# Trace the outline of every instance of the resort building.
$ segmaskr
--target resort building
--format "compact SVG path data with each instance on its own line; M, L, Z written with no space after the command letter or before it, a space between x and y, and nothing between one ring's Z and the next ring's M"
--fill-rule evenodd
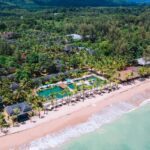
M17 33L11 32L2 32L4 33L0 33L0 37L7 40L12 39L14 39L18 37L19 35Z
M10 89L14 91L18 89L19 88L19 84L15 82L14 82L10 85Z
M22 103L19 103L5 107L4 110L5 117L7 122L11 124L13 124L14 121L22 122L28 120L30 115L31 113L32 115L32 108L29 104L25 102L20 102Z
M82 35L76 34L70 34L66 36L73 38L71 39L75 40L82 40L83 36L82 38Z
M150 65L150 60L147 60L143 58L141 58L137 59L137 61L138 65L145 66L146 65Z
M138 67L128 67L124 70L120 71L118 76L117 79L123 82L125 81L134 79L139 77L138 71Z
M59 84L59 88L60 87L63 89L67 88L68 86L62 82L62 83Z

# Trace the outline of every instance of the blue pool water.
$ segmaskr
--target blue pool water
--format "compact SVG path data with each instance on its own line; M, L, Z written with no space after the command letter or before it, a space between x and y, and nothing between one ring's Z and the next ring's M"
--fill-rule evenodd
M47 98L51 96L51 94L54 94L58 100L59 99L60 99L69 95L69 93L64 93L64 89L60 88L62 87L56 86L54 86L47 89L44 89L38 92L37 94L42 97L46 97ZM99 80L100 81L99 84L104 84L105 81L104 81L100 79L95 76L91 76L83 79L77 80L76 80L74 85L74 83L72 83L68 84L68 87L73 90L75 89L75 85L77 82L83 81L87 81L86 80L90 82L88 83L92 84L88 86L92 86L93 85L95 80ZM79 87L80 90L81 88L81 86L77 86Z
M38 95L44 97L49 97L52 93L56 95L56 98L62 98L63 96L63 89L58 86L54 86L54 87L42 90L38 92Z

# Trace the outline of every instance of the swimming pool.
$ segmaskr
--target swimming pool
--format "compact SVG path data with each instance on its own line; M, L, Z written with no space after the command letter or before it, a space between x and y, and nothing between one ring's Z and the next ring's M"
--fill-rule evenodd
M57 95L56 93L59 93L57 92L62 93L63 89L58 86L54 86L52 87L51 87L47 89L42 90L38 92L38 95L44 97L48 97L52 94L56 94ZM58 96L59 98L59 95Z
M72 83L71 83L67 85L69 86L68 87L73 90L74 88L75 90L75 85Z
M97 77L92 75L92 76L87 77L80 79L74 80L74 83L68 83L67 86L69 87L70 91L70 93L68 89L66 92L63 90L66 90L62 88L57 85L51 86L50 88L41 90L42 91L38 91L37 94L42 97L48 98L49 97L53 94L58 99L60 99L72 94L72 91L77 87L75 86L79 87L78 90L81 90L82 85L78 85L78 83L82 83L83 80L83 82L88 81L89 83L88 87L89 86L93 86L95 83L95 82L99 81L98 84L103 85L105 81L106 80L103 80Z

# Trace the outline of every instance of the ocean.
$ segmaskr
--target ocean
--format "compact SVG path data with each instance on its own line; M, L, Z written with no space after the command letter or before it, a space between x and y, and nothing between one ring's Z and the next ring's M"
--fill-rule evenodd
M99 129L89 134L87 134L76 139L66 144L62 149L65 150L150 150L150 104L148 104L134 111L123 116L119 119L118 120Z
M150 150L150 103L145 104L139 108L135 108L135 107L128 103L123 102L118 104L113 105L98 113L93 115L87 122L71 127L67 128L62 131L58 133L48 135L32 142L28 148L30 150L87 150Z

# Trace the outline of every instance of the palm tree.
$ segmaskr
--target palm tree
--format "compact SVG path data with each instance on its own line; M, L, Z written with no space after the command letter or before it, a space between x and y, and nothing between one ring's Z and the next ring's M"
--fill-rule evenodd
M74 83L73 95L74 95L78 94L79 90L79 87L75 84Z
M113 87L113 83L114 83L116 79L115 76L111 76L109 80L110 86L109 85L110 89L111 91Z
M85 91L87 88L87 87L84 82L85 81L82 81L81 90L83 98L83 102L85 99Z
M32 122L32 118L34 114L33 112L29 112L28 115L31 122Z
M10 94L9 96L9 92L7 96L8 97L3 97L3 103L6 105L13 104L12 96Z
M32 86L32 81L28 79L29 80L23 79L25 80L21 80L20 87L21 89L26 91L30 91L30 90Z
M41 118L41 111L43 107L42 102L40 97L33 95L30 100L31 100L33 101L29 103L33 104L33 109L38 112L39 118Z
M42 105L42 108L44 112L45 115L47 110L47 108L46 110L43 106L43 102L44 103L48 100L46 98L42 97L40 97Z
M74 94L72 92L68 91L68 92L69 104L71 101L71 96Z
M78 87L75 83L74 85L73 94L76 95L79 91L78 92Z
M94 87L98 88L98 91L101 91L101 86L102 88L103 81L99 80L101 79L96 79L94 83L95 84Z
M56 98L56 93L51 93L49 98L51 102L51 103L52 106L55 110L57 101Z
M93 89L97 88L100 84L100 80L96 78L94 81L93 87L95 88Z
M20 99L21 95L19 94L21 94L19 90L17 90L13 92L13 98L14 102L16 102Z
M17 90L13 92L13 101L16 102L20 101L21 100L25 100L27 96L28 95L26 91L20 88L18 89Z
M62 94L67 97L67 102L69 106L70 100L70 93L71 93L69 89L70 88L66 88L64 89Z
M36 103L36 105L35 103L33 107L34 109L34 110L38 112L38 115L40 119L41 117L41 110L42 110L38 103Z
M119 87L118 84L119 86L120 80L116 79L114 80L116 81L114 81L116 89L120 88Z
M138 71L138 74L142 77L143 77L150 74L150 68L148 67L140 67Z
M16 108L12 111L14 111L14 113L12 117L13 125L14 126L15 121L18 121L18 116L20 113L20 109L18 108Z
M0 124L1 132L3 132L3 128L6 127L6 124L4 116L1 112L0 115Z

